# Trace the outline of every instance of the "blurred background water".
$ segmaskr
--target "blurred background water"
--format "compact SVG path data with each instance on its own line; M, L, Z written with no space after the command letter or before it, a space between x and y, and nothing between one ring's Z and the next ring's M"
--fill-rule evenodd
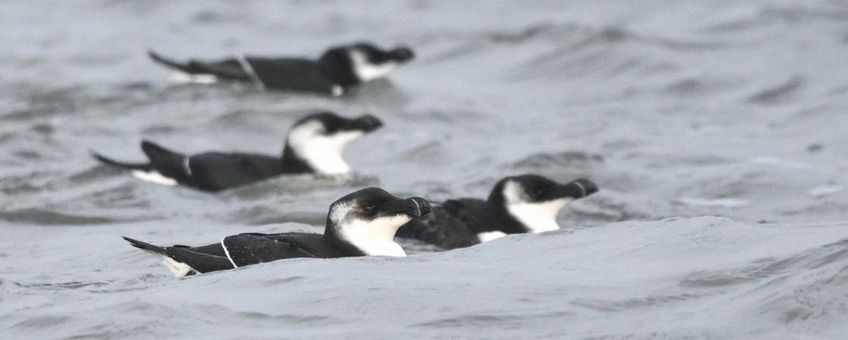
M848 94L848 6L839 1L562 2L558 1L292 1L194 2L105 0L101 1L5 1L0 8L0 198L0 326L9 338L220 337L254 338L399 337L552 337L843 338L848 330L848 219L846 215ZM603 188L597 195L574 203L560 215L561 232L516 236L472 248L441 253L410 241L402 245L415 256L404 259L371 258L285 261L175 281L151 257L124 244L121 234L157 243L207 243L238 232L321 231L329 202L359 187L377 184L396 194L420 195L436 200L454 197L484 197L499 177L526 172L540 173L561 181L587 176ZM185 152L224 150L280 153L287 129L299 116L320 108L351 116L371 112L385 121L385 128L352 144L345 156L361 177L348 185L298 186L281 179L214 195L186 189L151 185L97 164L89 155L91 149L121 159L143 159L137 144L143 137ZM327 46L366 39L383 46L410 44L418 58L389 76L340 99L257 91L246 87L181 85L168 82L168 73L145 57L147 47L178 58L227 56L234 54L318 56Z

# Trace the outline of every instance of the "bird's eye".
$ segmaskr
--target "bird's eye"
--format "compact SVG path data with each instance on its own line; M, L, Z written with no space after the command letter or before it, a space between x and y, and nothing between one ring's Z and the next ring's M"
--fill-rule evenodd
M364 208L366 212L373 212L375 211L377 207L374 205L369 205Z
M536 197L541 197L547 194L547 190L540 190L536 192Z

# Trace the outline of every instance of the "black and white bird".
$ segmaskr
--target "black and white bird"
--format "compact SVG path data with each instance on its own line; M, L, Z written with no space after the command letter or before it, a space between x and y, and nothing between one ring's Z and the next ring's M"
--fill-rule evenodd
M247 56L242 55L232 58L210 61L196 60L192 59L186 62L180 62L162 56L152 50L147 52L151 59L177 72L178 80L205 83L213 83L219 81L232 81L252 83L259 88L323 94L337 96L344 94L350 88L385 76L396 67L413 59L415 55L410 48L401 46L390 50L383 50L368 42L360 42L352 44L331 47L316 60L286 57L278 58Z
M401 227L397 234L398 237L418 239L446 249L466 247L516 233L537 233L560 229L556 219L559 211L569 203L574 200L586 197L598 191L597 185L586 179L579 179L565 184L561 184L541 176L529 174L507 177L499 181L492 190L487 200L465 198L448 200L433 207L433 213L426 218L414 220Z
M282 175L311 174L334 176L350 174L351 168L342 158L345 145L382 126L382 121L371 115L365 115L352 119L339 116L331 112L321 112L308 115L296 122L290 130L280 157L249 153L233 153L209 152L192 155L187 155L172 151L148 141L143 141L140 147L150 161L141 163L130 163L117 161L95 153L94 157L104 164L130 170L134 176L144 180L166 185L183 185L206 191L218 191L251 183Z
M429 203L422 198L416 197L401 199L379 188L372 187L360 190L340 198L330 206L323 235L311 233L285 233L271 234L247 233L223 237L220 242L196 247L178 245L163 247L124 237L133 246L163 257L163 264L177 277L200 273L231 269L261 263L291 258L330 258L360 256L386 256L403 257L407 254L394 240L395 233L400 226L414 218L426 215L431 211Z

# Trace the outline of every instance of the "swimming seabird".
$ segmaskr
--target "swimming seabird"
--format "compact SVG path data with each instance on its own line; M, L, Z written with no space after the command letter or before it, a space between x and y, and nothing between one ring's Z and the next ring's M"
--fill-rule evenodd
M561 184L539 175L527 174L503 178L494 186L487 200L469 198L451 199L439 204L434 204L432 214L425 218L413 220L400 228L397 237L418 239L448 249L465 247L484 242L515 233L537 233L559 229L556 219L559 211L570 202L590 195L598 191L597 185L587 179L579 179L565 184Z
M141 163L119 162L96 153L92 155L104 164L130 170L135 176L145 180L167 185L183 185L206 191L218 191L259 181L281 175L293 174L344 175L350 173L351 168L342 158L343 150L348 143L382 126L382 121L371 115L364 115L357 118L345 118L330 112L320 112L305 116L294 124L290 130L280 157L249 153L236 153L208 152L192 155L187 155L170 150L149 141L143 141L140 147L150 161Z
M382 49L369 42L359 42L351 44L330 47L316 60L304 58L282 57L262 57L241 55L233 58L206 61L192 59L186 62L180 62L163 56L152 50L148 51L150 58L156 62L176 71L180 78L193 82L210 83L222 80L252 83L259 88L323 94L337 96L344 94L351 88L385 76L398 66L408 62L414 58L414 53L409 47L401 46L387 50Z
M431 210L429 203L424 198L414 197L405 199L399 198L379 188L371 187L354 192L339 199L330 206L323 235L311 233L281 233L273 234L245 233L223 237L220 242L195 247L180 245L164 247L124 237L131 245L162 257L165 265L178 277L194 274L230 269L261 263L291 258L329 258L359 256L386 256L403 257L407 254L394 240L395 233L400 226L414 218L427 215Z

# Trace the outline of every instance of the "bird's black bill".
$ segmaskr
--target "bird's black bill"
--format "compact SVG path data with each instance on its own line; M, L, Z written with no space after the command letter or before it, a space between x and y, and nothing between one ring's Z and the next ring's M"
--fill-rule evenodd
M360 117L353 121L352 127L355 129L361 130L366 132L370 132L375 130L383 126L382 121L376 117L372 115L368 114L369 115L364 115Z
M397 199L385 204L383 209L388 215L405 214L411 217L420 217L429 214L432 210L432 209L428 201L419 197L413 197L406 199Z
M432 211L432 208L428 201L422 198L418 197L413 197L406 200L411 203L414 207L414 213L410 216L415 217L419 217L424 216L428 214Z
M583 198L598 192L599 188L595 183L587 179L579 179L561 186L558 191L560 197Z
M389 52L392 58L393 59L402 62L406 62L414 58L414 52L410 48L404 47L399 47Z

